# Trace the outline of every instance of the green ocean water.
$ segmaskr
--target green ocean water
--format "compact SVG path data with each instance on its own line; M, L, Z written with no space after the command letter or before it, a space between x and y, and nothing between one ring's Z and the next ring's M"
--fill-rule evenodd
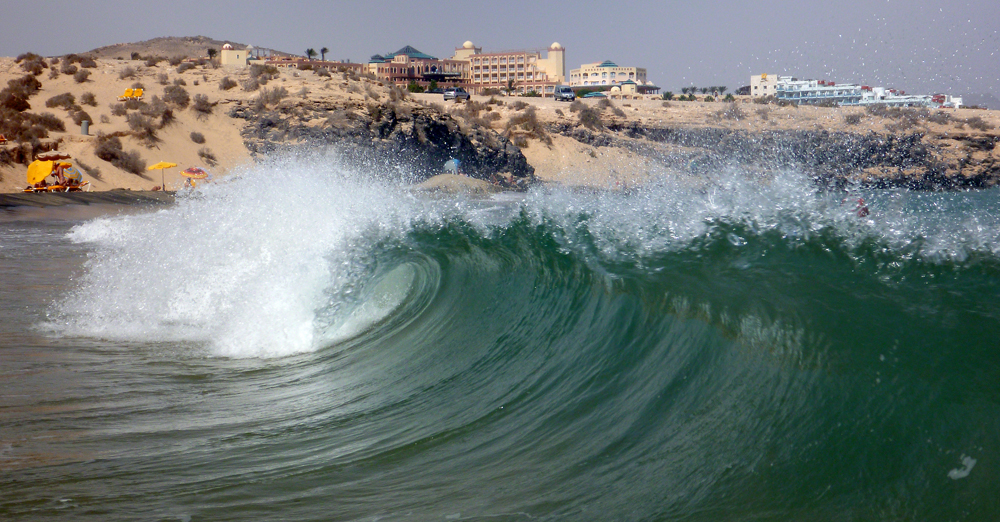
M828 192L793 172L766 179L731 171L698 181L665 179L629 192L546 188L488 199L425 197L368 176L340 172L324 187L275 193L273 167L181 199L175 207L124 216L5 216L0 225L0 518L14 520L845 520L995 520L1000 512L998 445L1000 437L1000 191L954 193L887 191ZM281 186L294 186L313 165L284 164ZM870 214L857 216L857 198L863 198Z

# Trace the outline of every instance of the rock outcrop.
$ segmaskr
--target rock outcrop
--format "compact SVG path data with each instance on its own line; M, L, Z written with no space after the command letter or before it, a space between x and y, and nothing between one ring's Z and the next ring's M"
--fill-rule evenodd
M245 105L235 106L228 115L247 121L242 133L245 144L254 156L295 148L325 146L334 147L349 161L368 166L383 166L405 170L419 180L442 173L445 163L451 159L459 159L461 172L475 178L486 179L492 175L507 174L520 179L532 180L534 172L519 148L508 139L492 129L459 119L428 106L399 100L363 105L357 103L306 99L289 100L285 99L273 108Z

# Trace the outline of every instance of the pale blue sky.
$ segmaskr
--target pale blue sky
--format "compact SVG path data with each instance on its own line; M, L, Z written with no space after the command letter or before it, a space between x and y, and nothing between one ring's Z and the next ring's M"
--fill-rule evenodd
M328 58L366 61L371 54L392 51L409 44L429 54L446 58L467 39L487 51L544 48L556 40L567 48L567 69L607 59L624 66L647 67L649 78L664 89L678 91L684 85L726 85L732 89L749 82L749 75L765 72L901 88L913 93L949 92L953 94L990 93L1000 98L1000 7L996 0L944 1L859 0L817 1L802 0L621 2L581 0L574 2L506 0L501 2L463 1L258 1L89 2L85 0L6 0L0 12L0 55L15 56L28 50L48 56L85 51L101 46L165 36L207 36L302 54L306 48L331 48Z

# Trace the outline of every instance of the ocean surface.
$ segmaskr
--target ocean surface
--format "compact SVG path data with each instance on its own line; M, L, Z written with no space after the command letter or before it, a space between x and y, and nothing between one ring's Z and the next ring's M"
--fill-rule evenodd
M950 193L822 189L796 171L764 176L733 170L695 178L669 176L629 190L545 188L484 198L423 195L388 181L394 174L351 172L323 159L272 162L179 198L175 206L14 210L0 213L0 520L590 521L990 521L1000 519L1000 190ZM870 213L858 216L859 197Z

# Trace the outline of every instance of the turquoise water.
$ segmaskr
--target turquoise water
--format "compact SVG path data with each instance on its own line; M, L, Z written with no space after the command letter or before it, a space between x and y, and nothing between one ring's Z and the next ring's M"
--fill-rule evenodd
M629 192L546 189L485 199L417 196L377 176L335 171L317 188L314 164L269 164L160 210L104 216L10 212L0 221L0 518L21 520L995 520L1000 510L998 455L1000 429L1000 193L822 192L793 171L762 179L736 171L698 179L666 179ZM859 219L853 206L863 196L871 214Z

